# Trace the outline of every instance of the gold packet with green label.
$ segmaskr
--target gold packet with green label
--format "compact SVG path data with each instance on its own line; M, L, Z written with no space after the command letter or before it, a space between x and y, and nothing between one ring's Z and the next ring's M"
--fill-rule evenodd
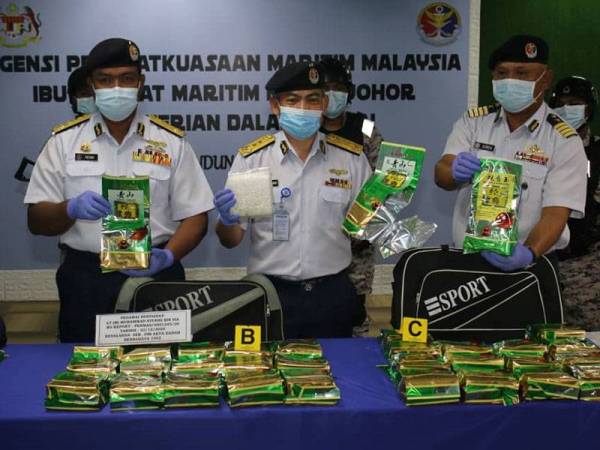
M521 177L522 167L520 163L503 159L481 158L481 170L473 174L470 211L463 246L464 253L474 253L487 250L506 256L510 256L518 241L518 223L517 214L521 190Z

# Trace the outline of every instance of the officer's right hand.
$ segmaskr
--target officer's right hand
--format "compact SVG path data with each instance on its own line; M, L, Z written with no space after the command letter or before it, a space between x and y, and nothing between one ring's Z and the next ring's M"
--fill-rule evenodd
M89 220L96 220L108 215L111 211L111 207L108 201L103 197L101 195L91 191L86 191L81 194L69 200L67 204L67 214L70 219L74 220L78 219Z
M457 155L452 163L451 169L453 178L456 183L466 183L471 181L473 174L481 169L481 163L478 157L469 152L462 152Z
M240 217L237 215L231 213L231 209L236 203L235 194L229 189L226 188L218 192L217 192L213 200L215 206L219 213L219 219L224 225L229 226L239 223Z

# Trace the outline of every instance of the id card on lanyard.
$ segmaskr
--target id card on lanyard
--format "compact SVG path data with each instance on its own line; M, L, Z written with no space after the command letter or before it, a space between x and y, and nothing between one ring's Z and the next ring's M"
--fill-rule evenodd
M289 213L284 206L284 199L291 197L291 190L285 186L281 191L279 204L273 209L273 241L289 241L290 219Z

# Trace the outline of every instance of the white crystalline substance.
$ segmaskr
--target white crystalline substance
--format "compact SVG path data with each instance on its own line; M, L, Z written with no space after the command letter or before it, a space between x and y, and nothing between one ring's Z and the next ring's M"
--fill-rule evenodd
M273 209L273 196L271 176L271 172L269 167L262 167L241 172L230 173L225 187L230 189L235 195L236 199L236 203L231 212L242 217L250 217L254 218L271 216Z

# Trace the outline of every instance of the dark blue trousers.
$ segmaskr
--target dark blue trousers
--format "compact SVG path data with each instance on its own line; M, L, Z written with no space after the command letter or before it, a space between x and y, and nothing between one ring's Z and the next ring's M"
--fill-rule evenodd
M360 307L356 291L345 270L337 274L311 280L299 281L291 281L276 277L267 275L274 285L278 293L282 307L283 315L284 334L286 339L313 338L335 338L352 336L353 319Z
M64 259L56 274L56 281L58 289L60 302L59 321L59 338L61 342L92 342L95 338L95 318L97 314L104 314L113 313L115 304L122 285L128 277L119 272L102 273L99 264L99 254L75 250L65 246L63 250ZM180 263L176 262L173 266L156 274L153 278L159 281L179 281L185 279L184 269Z

